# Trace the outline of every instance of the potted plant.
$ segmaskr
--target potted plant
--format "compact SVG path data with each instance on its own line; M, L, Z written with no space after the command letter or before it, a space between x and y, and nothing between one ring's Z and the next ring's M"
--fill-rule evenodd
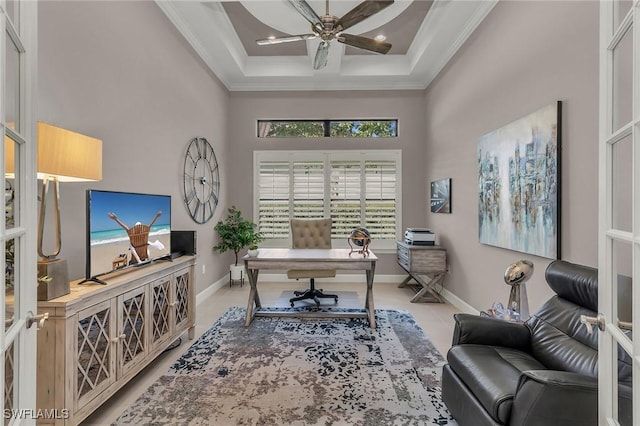
M256 231L256 225L251 221L244 219L241 212L233 205L228 211L228 215L224 221L219 221L214 228L220 234L220 240L218 244L212 248L214 250L223 253L229 250L233 251L235 255L235 263L230 265L231 279L241 279L243 267L238 265L238 253L244 248L248 246L255 245L264 239L260 233Z

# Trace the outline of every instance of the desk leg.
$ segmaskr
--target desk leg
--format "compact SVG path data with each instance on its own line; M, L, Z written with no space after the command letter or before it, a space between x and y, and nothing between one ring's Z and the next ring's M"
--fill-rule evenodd
M375 312L373 294L373 287L375 267L375 263L372 262L371 269L366 271L367 287L365 306L366 311L367 309L370 325L370 327L376 329Z
M249 326L252 321L255 315L254 308L254 304L256 310L261 308L261 304L257 288L258 269L247 269L247 273L250 285L250 290L248 302L246 315L245 326Z

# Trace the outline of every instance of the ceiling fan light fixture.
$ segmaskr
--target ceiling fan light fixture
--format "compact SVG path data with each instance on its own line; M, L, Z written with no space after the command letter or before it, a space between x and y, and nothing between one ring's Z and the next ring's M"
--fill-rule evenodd
M335 17L329 13L329 0L326 0L326 13L321 18L305 0L287 0L311 25L311 29L314 33L280 37L270 37L266 39L256 40L257 45L270 45L282 43L320 38L321 42L314 58L314 69L317 70L326 67L330 40L334 40L361 49L383 54L387 54L393 45L385 41L387 37L381 34L372 39L367 37L343 33L343 31L355 25L394 3L394 0L364 0L340 18Z

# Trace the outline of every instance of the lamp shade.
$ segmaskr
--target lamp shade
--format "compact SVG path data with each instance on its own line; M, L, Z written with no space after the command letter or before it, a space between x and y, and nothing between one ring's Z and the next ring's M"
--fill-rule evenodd
M68 130L42 122L38 122L38 165L37 170L39 179L54 178L61 182L101 181L102 177L102 141L98 139Z

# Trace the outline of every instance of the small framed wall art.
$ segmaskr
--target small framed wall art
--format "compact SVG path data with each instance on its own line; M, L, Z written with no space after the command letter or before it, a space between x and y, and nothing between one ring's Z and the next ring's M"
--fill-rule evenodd
M430 185L430 208L432 213L451 213L451 178L432 181Z

